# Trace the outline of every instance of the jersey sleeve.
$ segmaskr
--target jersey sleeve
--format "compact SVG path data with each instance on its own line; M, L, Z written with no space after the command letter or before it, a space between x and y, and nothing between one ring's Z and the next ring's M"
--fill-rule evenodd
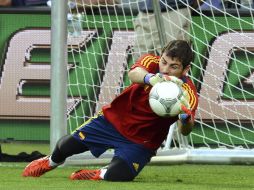
M137 67L141 67L146 70L150 73L155 73L159 72L159 56L155 56L151 54L146 54L144 55L138 59L134 65L132 65L131 70Z
M195 116L195 114L198 104L198 97L195 86L194 85L192 82L188 82L183 84L183 89L187 91L188 95L189 105L190 103L190 108L192 112L193 116Z

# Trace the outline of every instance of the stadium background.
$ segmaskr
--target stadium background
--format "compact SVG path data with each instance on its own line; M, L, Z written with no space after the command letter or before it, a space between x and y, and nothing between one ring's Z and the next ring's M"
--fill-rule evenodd
M3 78L4 74L4 66L9 43L12 37L17 33L24 30L29 29L41 30L42 29L50 29L50 12L46 9L31 10L25 9L17 11L12 9L5 9L0 11L0 55L1 59L0 66L0 77ZM244 30L248 31L252 30L253 25L247 24L252 22L252 18L247 14L242 13L240 21L237 17L229 17L215 12L216 23L208 18L203 18L193 15L192 20L191 33L195 36L194 43L194 49L199 53L195 55L194 64L199 64L206 65L203 56L209 56L208 53L209 48L204 45L203 41L208 41L212 43L214 39L214 34L223 33L225 29L225 24L229 28L236 30ZM98 16L86 15L87 22L83 25L84 30L94 28L99 31L99 39L93 41L92 51L97 52L92 55L84 53L82 55L83 61L87 59L92 63L102 63L106 58L104 55L108 53L106 48L108 41L106 41L111 34L113 28L120 28L124 31L133 31L133 26L131 21L132 17L127 10L123 16L121 9L117 14L113 11L109 18L106 11L102 18L98 11ZM7 118L0 115L0 140L6 140L4 139L27 141L33 140L38 141L49 141L49 119L18 119L14 115ZM32 96L45 97L50 95L49 88L49 81L45 83L28 83L22 86L22 96ZM45 49L34 49L31 53L31 62L41 62L50 63L50 49ZM236 99L249 99L254 98L247 94L243 94L230 86L232 85L228 85L224 87L224 94L233 93ZM236 75L231 74L227 77L229 84L237 85ZM83 97L89 96L93 97L94 91L88 89L81 92ZM244 52L238 52L236 55L238 60L245 62L246 57ZM197 78L201 77L200 69L193 67L192 74ZM215 135L213 130L206 129L207 136L211 136ZM220 138L224 141L229 141L228 137L222 132ZM244 76L248 70L247 66L241 68L240 71ZM238 69L234 60L231 64L230 69L234 70ZM247 132L243 135L248 139L254 139ZM133 62L131 56L127 61L130 66ZM130 21L123 25L121 20L125 20L126 18ZM97 71L94 70L93 78L96 82L96 75ZM202 139L197 138L193 140L198 144ZM74 76L70 75L70 81L75 81ZM68 61L72 63L72 55L68 57ZM8 106L4 102L0 102L0 106ZM194 131L198 133L199 128L197 124ZM73 94L78 93L78 89L73 89ZM205 31L196 26L200 26L207 29ZM87 83L91 82L91 78L87 77ZM245 90L253 92L253 87ZM235 144L242 144L235 139ZM89 72L88 76L91 76L91 70L84 72ZM128 80L125 80L125 85L128 85ZM109 20L117 22L108 23ZM79 54L73 55L77 58ZM232 133L234 133L234 128L232 127ZM82 118L79 123L83 123ZM198 88L199 84L195 81ZM219 126L223 129L224 125ZM253 63L254 60L248 60ZM207 15L211 14L207 11ZM252 55L249 59L253 59ZM85 80L81 78L80 81ZM89 109L87 113L89 116ZM95 20L98 22L93 22ZM77 108L77 113L79 112Z

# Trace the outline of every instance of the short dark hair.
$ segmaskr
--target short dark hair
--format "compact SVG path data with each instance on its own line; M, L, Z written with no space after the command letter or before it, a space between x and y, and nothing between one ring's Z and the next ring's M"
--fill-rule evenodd
M189 65L190 65L193 58L193 52L190 45L187 41L183 40L172 40L174 41L170 41L162 50L162 54L165 53L166 53L166 56L170 57L173 59L177 59L182 63L183 67L184 68L185 68Z

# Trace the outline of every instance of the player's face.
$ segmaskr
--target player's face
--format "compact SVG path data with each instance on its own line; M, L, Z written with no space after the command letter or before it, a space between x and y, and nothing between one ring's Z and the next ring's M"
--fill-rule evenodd
M165 74L172 76L180 77L184 74L185 74L182 63L177 59L173 59L170 57L166 56L165 52L161 57L160 60L159 65L159 69L160 73Z

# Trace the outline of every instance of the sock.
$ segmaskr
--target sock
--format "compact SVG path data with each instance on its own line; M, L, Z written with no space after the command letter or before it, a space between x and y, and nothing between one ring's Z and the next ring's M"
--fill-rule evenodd
M101 174L100 172L100 178L103 179L104 179L104 176L107 171L107 168L104 168L100 169Z
M49 160L49 165L52 167L58 167L56 166L63 164L61 163L56 163L53 161L52 160L50 155Z

